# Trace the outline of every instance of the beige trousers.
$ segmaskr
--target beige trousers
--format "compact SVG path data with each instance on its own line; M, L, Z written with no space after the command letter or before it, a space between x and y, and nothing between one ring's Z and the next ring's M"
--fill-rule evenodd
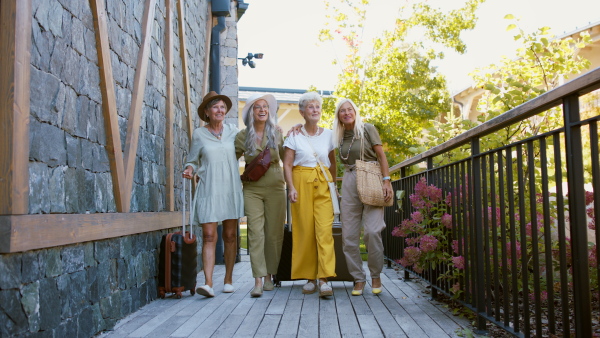
M361 228L364 228L364 234L363 238L368 252L368 267L372 278L379 278L384 264L384 250L381 233L386 226L384 222L384 208L366 205L361 202L358 195L356 180L356 171L347 169L344 174L342 188L341 213L343 248L349 272L353 277L356 282L366 282L366 275L363 269L362 260L360 254L360 240Z
M285 183L283 177L283 171L280 166L272 164L268 171L257 182L244 182L243 192L245 213L248 221L248 242L253 278L263 277L269 274L276 275L281 255L286 208L286 202Z

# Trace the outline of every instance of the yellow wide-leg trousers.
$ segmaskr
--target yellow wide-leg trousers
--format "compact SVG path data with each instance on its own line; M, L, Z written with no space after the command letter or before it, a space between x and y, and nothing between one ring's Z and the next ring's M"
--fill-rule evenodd
M332 226L334 218L331 198L327 182L319 167L314 168L297 166L293 168L292 176L294 185L298 194L298 199L296 203L292 203L291 209L292 213L292 231L293 243L291 279L311 279L326 278L335 276L335 260L334 243L332 233Z

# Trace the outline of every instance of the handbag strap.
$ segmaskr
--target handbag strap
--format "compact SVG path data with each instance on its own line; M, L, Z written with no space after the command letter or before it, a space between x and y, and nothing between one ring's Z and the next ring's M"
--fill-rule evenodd
M329 183L333 182L333 179L328 175L327 174L324 168L324 166L318 157L316 152L313 147L310 141L310 138L305 134L303 130L301 130L301 132L307 139L308 143L311 148L312 152L313 150L313 155L315 158L327 182Z

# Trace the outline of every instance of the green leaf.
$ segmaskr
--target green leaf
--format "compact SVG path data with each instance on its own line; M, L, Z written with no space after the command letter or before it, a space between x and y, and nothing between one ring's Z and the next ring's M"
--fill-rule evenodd
M507 26L506 31L509 31L516 28L517 26L514 24L509 24L511 25Z
M514 19L514 15L510 14L506 14L504 17L504 19L509 20L510 20Z

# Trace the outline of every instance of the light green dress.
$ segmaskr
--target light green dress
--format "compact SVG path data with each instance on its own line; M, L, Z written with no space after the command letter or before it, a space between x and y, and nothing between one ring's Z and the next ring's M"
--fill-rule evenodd
M206 127L201 127L194 130L191 148L184 167L192 166L194 171L199 175L199 180L194 199L194 224L199 224L222 221L228 219L236 219L244 216L244 208L242 188L234 144L235 138L238 132L238 128L230 124L224 124L221 140L211 134Z

